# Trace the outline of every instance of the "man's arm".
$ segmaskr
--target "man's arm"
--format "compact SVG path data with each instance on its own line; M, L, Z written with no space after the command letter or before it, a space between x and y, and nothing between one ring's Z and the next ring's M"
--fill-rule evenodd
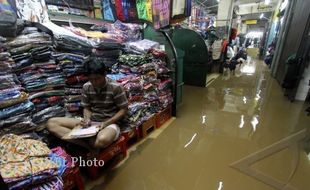
M100 126L100 130L112 124L114 124L121 120L126 114L128 110L128 109L129 108L126 107L122 108L111 118L106 121L102 122Z
M89 97L87 91L88 91L87 88L86 84L84 84L82 91L82 96L81 103L84 108L83 111L83 119L80 124L81 125L86 127L90 125L90 120L92 112L91 111L90 106L90 102Z
M85 107L83 110L83 117L85 121L89 121L91 117L92 112L91 111L89 107Z

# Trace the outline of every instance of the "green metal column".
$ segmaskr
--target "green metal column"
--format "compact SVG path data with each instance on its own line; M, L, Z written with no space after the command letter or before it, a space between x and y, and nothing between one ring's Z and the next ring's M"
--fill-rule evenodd
M176 48L182 50L184 53L184 60L183 58L184 66L184 70L183 75L185 84L197 86L205 87L206 84L207 74L210 70L211 65L210 64L210 58L208 54L208 49L206 44L203 38L196 32L192 30L188 29L176 29L170 34L173 42Z

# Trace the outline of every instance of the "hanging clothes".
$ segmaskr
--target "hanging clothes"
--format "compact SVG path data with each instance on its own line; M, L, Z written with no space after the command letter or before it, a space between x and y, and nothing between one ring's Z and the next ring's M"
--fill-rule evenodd
M115 21L117 17L116 16L115 5L115 1L107 0L103 0L102 3L103 3L102 8L103 6L103 11L104 19L110 21Z
M183 15L185 12L186 6L186 2L187 4L186 0L173 0L172 9L172 17L179 15Z
M115 0L116 15L117 15L118 20L125 22L124 21L126 20L123 9L123 0Z
M128 21L134 21L138 20L138 15L136 5L136 0L127 0L128 4L127 2L128 16Z
M187 17L191 16L192 8L192 0L186 0L186 12L185 13L186 17Z
M153 18L154 28L157 29L165 27L169 25L170 13L170 1L168 0L154 0L152 1L153 9Z
M152 22L152 1L150 0L137 0L136 3L137 10L138 16L138 18L144 20Z

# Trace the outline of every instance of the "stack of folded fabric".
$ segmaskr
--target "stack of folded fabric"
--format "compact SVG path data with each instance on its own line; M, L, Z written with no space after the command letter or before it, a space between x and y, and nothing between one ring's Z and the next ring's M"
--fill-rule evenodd
M122 43L127 42L136 41L142 39L142 26L137 24L125 23L123 23L119 21L119 20L112 24L113 28L114 29L107 31L110 33L119 34L118 37L118 38L122 38Z
M9 189L19 190L20 189L30 189L36 184L42 184L41 186L48 185L52 187L58 187L55 189L63 189L61 179L61 175L66 167L64 158L55 154L51 154L51 150L47 146L46 144L40 141L29 139L25 139L19 136L8 134L10 135L5 135L0 138L0 172L4 182L8 185ZM35 185L34 188L41 189L39 185Z
M170 79L165 79L167 80L162 80L158 85L158 94L160 105L160 109L162 110L166 108L167 106L173 102L172 91L171 93L172 80Z
M171 92L173 82L171 78L171 71L168 67L166 62L165 61L167 56L165 52L161 50L155 49L149 49L148 53L153 56L152 64L154 65L156 69L157 83L153 85L157 85L157 92L158 102L152 101L148 101L152 104L151 108L152 107L154 111L158 112L164 109L170 104L174 101L173 100L172 91ZM145 73L148 75L152 74L152 70L148 71L149 70L145 70Z
M84 83L88 81L86 74L85 76L84 66L84 62L87 57L83 55L79 54L67 53L58 53L60 52L53 54L53 56L59 66L61 67L66 78L65 93L65 107L68 113L70 113L74 116L77 115L81 115L83 109L81 103L81 94Z
M93 45L87 39L79 38L73 36L65 35L58 35L60 36L56 36L54 45L57 50L57 51L66 52L79 53L83 53L90 54L92 51Z
M148 106L146 102L144 102L143 81L140 76L139 76L132 74L130 75L126 75L122 73L117 73L119 74L108 74L107 77L112 79L121 84L123 87L126 93L129 103L129 109L128 116L125 123L128 124L124 127L122 127L123 132L124 131L130 131L132 128L139 127L144 121L148 119L148 117L146 117L147 113Z
M141 77L135 77L129 80L127 81L129 82L124 83L124 89L126 90L129 102L128 123L131 128L140 126L144 122L150 118L158 110L154 110L154 107L152 107L152 102L154 106L154 102L158 102L158 98L156 92L156 86L151 86L150 83L144 83L144 76L139 76Z
M140 39L141 39L142 35L141 30L141 25L136 24L124 23L120 22L122 21L117 21L112 24L108 23L105 25L107 29L108 29L106 33L108 34L109 38L102 38L99 40L104 41L114 41L122 43L124 43L132 41L136 41Z
M170 76L171 71L170 68L169 70L165 61L161 61L166 58L166 53L160 50L155 50L151 49L149 52L152 54L155 59L153 61L154 65L156 65L156 70L158 82L156 85L157 85L157 95L159 102L159 106L153 106L153 108L156 107L156 111L158 112L164 109L170 104L174 101L173 100L172 91L171 92L173 82Z
M143 80L144 97L144 101L149 105L149 110L148 108L149 115L151 115L156 113L160 110L158 109L160 104L158 94L158 82L159 84L160 80L158 80L156 76L146 74L142 76Z
M93 30L102 32L100 37L96 38L100 40L100 44L102 42L116 42L123 43L132 41L136 41L140 39L141 39L142 35L141 30L142 26L137 24L123 23L119 21L114 22L116 23L106 23L103 25L99 26L95 25L90 28Z
M143 85L141 79L141 77L133 75L129 75L129 76L118 81L123 85L124 89L126 92L127 97L129 102L143 101Z
M114 65L113 70L113 72L119 73L117 72L128 74L132 73L141 74L142 70L141 66L150 62L151 62L152 58L152 56L148 54L139 55L131 54L125 54L127 55L122 55L119 57L118 64Z
M63 89L61 90L51 90L38 92L33 94L29 96L29 99L34 103L35 107L35 111L32 116L32 121L35 123L40 124L46 122L49 118L65 116L64 101L64 91Z
M32 48L39 47L47 45L52 45L52 43L50 35L47 34L42 32L37 32L39 31L35 28L25 28L22 32L20 36L17 37L12 41L6 44L11 48L15 48L20 47L20 49L16 49L17 53L16 51L15 54L19 54L26 53ZM40 54L37 56L45 56Z
M141 101L143 102L135 102L130 104L128 108L128 116L129 116L127 120L128 126L128 127L133 128L137 127L142 125L144 121L148 120L148 119L153 115L148 112L149 105L145 102Z
M22 35L17 37L16 39L9 43L10 51L15 62L13 69L17 75L23 86L31 96L30 100L35 104L35 109L32 116L33 123L40 124L46 122L49 118L59 116L65 116L65 111L63 107L64 101L64 88L65 82L61 68L57 66L51 55L53 51L51 44L51 37L47 34L38 32L37 28L25 28ZM54 90L58 91L55 95Z
M118 59L122 52L123 47L125 47L121 44L116 42L103 42L96 45L93 50L93 56L95 56L99 58L101 62L103 62L106 66L108 68L108 72L112 71L112 66L115 65L118 61Z
M15 64L11 56L7 51L6 45L4 45L5 38L0 37L0 136L4 134L12 133L16 134L20 134L25 133L32 130L36 128L36 126L31 120L31 116L30 114L34 107L33 103L28 100L28 94L24 92L24 88L21 86L17 76L13 73L12 68Z
M63 190L64 185L62 180L58 177L53 177L47 182L43 183L30 187L31 189L32 190Z
M123 85L129 101L129 110L128 121L129 127L135 127L139 126L153 115L164 109L173 102L172 93L171 94L172 82L170 75L171 71L167 67L165 60L166 56L165 52L151 48L151 46L139 52L143 54L124 54L119 57L118 64L114 65L113 70L114 73L108 76ZM148 51L149 53L143 53Z

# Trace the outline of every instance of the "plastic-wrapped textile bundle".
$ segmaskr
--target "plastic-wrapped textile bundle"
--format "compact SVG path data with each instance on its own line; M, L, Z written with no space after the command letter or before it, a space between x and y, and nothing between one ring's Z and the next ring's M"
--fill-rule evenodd
M21 35L17 37L13 40L7 43L9 49L13 49L19 47L23 47L28 44L32 44L33 47L43 46L48 45L48 46L52 45L51 36L45 33L36 32L29 34ZM14 56L14 53L13 54Z
M124 38L124 41L122 42L127 42L140 40L142 37L142 26L138 24L126 23L122 23L122 22L118 20L113 24L114 30L109 30L109 32L114 32L118 30L122 31L122 33L121 33Z
M55 42L55 46L57 50L57 51L64 52L85 53L90 54L91 54L93 46L91 45L89 41L81 40L83 39L73 37L73 36L64 35L62 36L57 36Z
M133 66L137 66L142 65L148 63L152 60L152 56L147 54L141 55L130 54L126 55L121 55L118 60L120 64L127 65L132 67Z
M117 20L116 22L112 23L106 23L103 25L97 26L97 25L92 28L97 28L99 29L95 31L101 31L101 28L105 29L103 37L96 39L96 43L108 42L112 42L125 43L127 42L140 40L142 37L142 25L129 23L122 23L121 21Z
M158 94L160 103L161 103L161 108L164 109L170 104L173 102L173 98L172 95L171 90L167 90L169 91L162 91Z
M33 184L38 184L54 182L53 177L60 177L61 171L66 167L64 158L54 154L50 154L51 150L48 148L46 144L40 141L31 139L27 139L16 135L10 134L1 136L0 141L0 145L2 148L0 152L0 158L1 156L0 165L1 165L0 170L1 175L4 181L7 185L9 189L15 190L24 189L32 189Z
M148 109L149 105L145 102L136 102L130 104L128 110L128 116L127 120L129 126L132 127L136 127L141 125L141 124L152 116L152 113L148 111Z
M154 49L158 48L157 49L159 48L159 44L160 43L156 42L146 39L142 39L144 40L141 40L133 42L129 42L128 45L131 48L135 50L140 52L145 53L149 52L150 50L156 48Z

